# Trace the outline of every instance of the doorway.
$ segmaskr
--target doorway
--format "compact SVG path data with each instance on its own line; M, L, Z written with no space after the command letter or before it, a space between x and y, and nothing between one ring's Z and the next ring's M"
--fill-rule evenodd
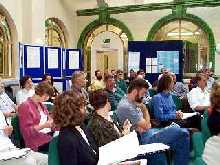
M103 74L104 72L104 71L108 70L117 69L118 67L118 50L114 49L110 50L97 50L96 53L96 69L98 69L102 71Z

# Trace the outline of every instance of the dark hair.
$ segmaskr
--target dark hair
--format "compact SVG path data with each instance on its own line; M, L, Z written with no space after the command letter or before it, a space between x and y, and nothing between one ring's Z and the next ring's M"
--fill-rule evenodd
M99 68L98 70L95 70L95 76L97 77L98 72L100 72Z
M136 79L132 81L131 81L128 88L128 93L130 93L135 89L139 90L143 88L148 89L149 87L148 83L143 79Z
M152 87L157 87L158 85L158 80L156 80L152 83Z
M58 96L55 100L54 104L54 108L52 114L54 122L58 127L74 127L82 124L84 120L84 114L79 110L85 106L85 100L83 96L84 95L78 95L80 94L70 91L66 91L59 95Z
M145 73L143 69L141 69L137 71L137 75L141 74L143 71Z
M211 113L211 114L208 118L207 124L208 124L209 129L212 135L218 135L220 132L220 112L219 112L215 110L214 109Z
M42 82L38 83L38 84L35 88L35 94L41 96L43 96L45 94L49 95L51 98L54 94L54 90L52 86L47 82Z
M106 105L108 100L108 96L107 92L101 89L100 90L94 91L94 92L90 94L90 98L89 99L91 104L94 108L96 110L102 108Z
M210 96L210 100L212 108L212 109L216 110L220 110L220 84L219 82L215 82L213 85Z
M114 76L111 74L106 74L104 78L104 82L108 81L110 79L114 79Z
M20 86L21 88L25 88L25 83L26 85L27 80L32 79L31 76L27 75L23 76L20 80Z
M173 80L171 75L164 75L159 79L158 84L158 85L157 89L158 93L165 91L163 90L168 90L170 85Z
M47 73L43 75L42 80L43 81L45 81L49 75L51 78L51 85L53 86L54 83L53 76L52 76L48 73Z

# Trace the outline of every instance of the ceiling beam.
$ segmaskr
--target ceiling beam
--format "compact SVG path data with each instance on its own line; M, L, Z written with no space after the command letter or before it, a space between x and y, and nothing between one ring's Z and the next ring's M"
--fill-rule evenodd
M163 10L161 9L172 9L176 7L178 5L182 5L188 8L201 7L213 7L220 6L220 0L180 0L175 0L174 2L162 3L154 3L139 5L132 5L116 7L106 7L108 12L111 14L115 14L131 12L142 11ZM100 8L97 8L93 9L89 9L77 10L77 16L83 16L98 15L100 12Z

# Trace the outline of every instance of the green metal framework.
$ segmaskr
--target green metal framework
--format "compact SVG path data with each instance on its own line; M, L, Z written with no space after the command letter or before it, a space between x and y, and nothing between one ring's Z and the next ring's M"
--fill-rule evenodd
M208 37L209 49L209 61L212 62L212 68L215 68L215 51L216 47L215 42L214 35L211 29L207 23L203 20L197 16L190 14L184 14L180 17L178 17L178 15L174 13L172 14L171 14L162 18L156 22L148 33L146 40L153 40L155 35L160 28L165 25L169 23L178 19L182 19L193 23L200 27L206 33Z

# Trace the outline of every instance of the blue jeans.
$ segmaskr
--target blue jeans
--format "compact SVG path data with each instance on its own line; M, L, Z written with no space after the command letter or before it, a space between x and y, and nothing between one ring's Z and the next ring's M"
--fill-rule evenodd
M174 161L173 165L188 165L189 161L190 144L190 140L189 133L187 130L187 129L175 127L167 127L160 130L156 129L151 129L145 132L140 134L139 141L140 139L140 144L159 143L163 143L170 146L171 149L174 153L173 161Z

